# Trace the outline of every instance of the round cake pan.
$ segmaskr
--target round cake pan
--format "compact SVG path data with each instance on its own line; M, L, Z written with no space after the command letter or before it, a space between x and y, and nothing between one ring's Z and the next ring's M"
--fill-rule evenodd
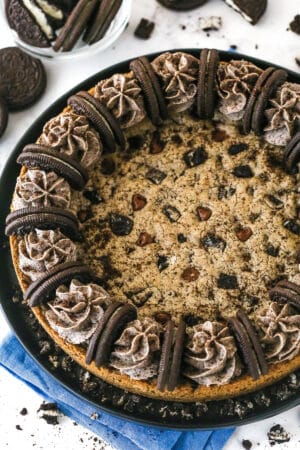
M203 403L198 405L194 416L187 413L185 405L181 403L156 401L125 392L99 381L102 391L110 392L104 400L99 393L97 399L87 392L83 391L80 384L69 378L64 371L58 370L54 372L48 358L40 354L40 349L37 344L36 335L26 321L28 311L22 302L13 302L12 298L18 288L18 284L12 263L8 241L4 233L6 216L9 211L10 204L16 181L20 168L16 163L16 158L26 144L34 142L40 134L45 122L62 111L66 105L69 96L81 90L86 90L93 86L101 79L107 78L116 73L128 72L130 61L125 61L100 71L65 94L48 108L31 126L16 146L9 158L2 172L0 180L0 259L1 263L0 280L0 298L2 309L13 331L25 349L39 365L68 390L88 403L94 408L103 410L128 420L162 428L170 428L180 430L192 430L214 429L245 424L268 418L294 407L300 403L300 395L297 391L300 384L300 370L286 378L263 390L233 399ZM245 55L234 52L220 51L220 59L226 61L233 59L247 59L262 68L276 65ZM287 70L289 77L289 81L300 83L300 74ZM184 51L199 57L200 49L176 49L176 51ZM153 59L158 53L146 55ZM191 411L197 404L189 404Z

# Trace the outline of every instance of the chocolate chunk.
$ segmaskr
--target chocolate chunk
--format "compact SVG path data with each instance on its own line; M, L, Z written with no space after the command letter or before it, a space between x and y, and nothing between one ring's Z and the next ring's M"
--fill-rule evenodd
M234 156L238 154L247 150L248 150L249 146L248 144L244 143L236 143L238 144L234 144L229 147L228 152L231 156Z
M134 194L132 197L132 202L131 200L133 212L134 211L139 211L145 207L147 203L147 199L143 196L140 194Z
M114 160L111 158L103 158L102 162L101 163L101 173L105 175L110 175L114 172L116 167L115 164Z
M0 50L0 90L1 96L5 101L7 106L10 111L16 110L20 110L32 104L40 98L46 87L46 73L43 65L41 61L32 57L16 47L8 47Z
M197 149L191 150L185 153L184 154L183 158L187 166L187 167L191 168L202 164L208 159L208 155L206 151L203 147L198 147Z
M102 0L99 5L88 23L87 29L82 39L90 45L102 39L105 35L120 9L122 5L122 0Z
M223 253L226 248L227 244L225 240L218 236L211 233L206 234L208 235L203 236L200 240L201 245L207 250L211 248L215 248L220 249Z
M254 176L254 174L250 166L248 165L241 165L234 168L233 173L236 177L241 178L250 178Z
M217 281L217 287L220 289L224 289L229 290L234 289L238 289L238 284L237 277L234 275L230 275L223 273L221 273Z
M160 136L160 134L157 130L153 132L152 138L150 144L150 154L157 154L161 153L164 149L166 144L166 141L162 140Z
M197 214L200 221L206 221L210 218L212 214L212 210L210 208L204 207L198 207L197 210Z
M226 4L227 4L244 17L248 21L254 26L259 20L264 13L266 9L267 5L267 0L224 0Z
M166 178L167 174L160 170L156 168L150 168L146 174L146 178L150 180L153 183L157 185L161 184L164 179Z
M0 98L0 136L1 138L7 128L8 120L8 110L7 105L4 99L2 98Z
M160 272L161 272L169 267L168 257L167 259L167 257L163 255L159 255L158 258L157 262L157 266Z
M92 189L87 189L83 191L83 196L89 200L93 205L96 205L102 203L104 201L99 192L95 189L94 189L90 188Z
M276 257L279 255L279 247L276 247L271 244L268 244L266 248L266 252L269 256Z
M192 267L189 267L183 270L181 277L184 281L189 282L196 281L199 277L200 273L199 272L196 268Z
M242 242L246 242L252 235L253 233L250 227L243 227L245 228L241 228L236 231L236 235L238 239Z
M214 114L214 110L217 98L216 79L217 72L219 61L219 54L217 50L213 49L202 49L200 56L199 71L198 84L198 88L196 100L196 108L197 114L200 119L211 119Z
M121 214L115 213L111 213L109 219L109 224L112 231L115 235L120 236L125 236L130 234L133 228L134 223L133 220L126 216Z
M296 14L294 18L289 25L290 29L290 30L299 35L300 35L300 14Z
M146 232L142 232L142 234L141 232L137 241L136 240L136 245L143 247L148 245L154 242L154 237L150 235L150 234Z
M177 236L177 239L179 243L183 243L187 242L187 238L183 233L179 233Z
M293 219L286 219L283 224L284 228L285 228L292 233L296 235L300 236L300 224Z
M290 434L280 425L278 424L271 427L268 433L267 433L270 445L272 446L276 444L280 444L282 443L289 442L291 437Z
M142 39L149 39L154 29L155 25L155 23L147 19L143 18L142 18L139 23L134 32L134 35L139 38Z
M177 222L180 219L181 215L180 211L175 207L171 205L165 205L163 208L163 212L172 224L173 223Z

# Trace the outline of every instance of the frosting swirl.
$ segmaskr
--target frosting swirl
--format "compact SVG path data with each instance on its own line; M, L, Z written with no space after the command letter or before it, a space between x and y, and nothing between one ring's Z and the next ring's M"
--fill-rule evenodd
M153 68L161 80L167 104L169 110L175 112L181 112L191 107L195 99L197 92L197 79L199 68L199 61L191 55L181 52L170 53L166 52L156 58L152 63Z
M101 287L93 283L83 284L74 278L68 287L64 285L57 288L55 298L52 303L48 303L49 309L46 313L46 318L53 329L64 339L73 344L79 344L86 343L95 331L96 327L104 312L103 306L110 303L110 298L108 293Z
M102 145L98 133L90 126L86 117L74 114L75 113L63 113L58 116L53 118L46 123L43 129L43 133L38 140L38 143L44 145L57 149L58 152L72 157L82 164L84 168L89 169L93 168L94 164L99 160L102 149Z
M22 272L26 275L33 281L39 278L45 271L49 270L55 266L67 262L76 261L77 255L76 245L68 238L58 230L43 230L35 229L21 238L18 244L19 260L19 266Z
M264 136L267 141L272 144L275 145L285 146L296 131L300 130L300 84L286 82L277 90L275 98L270 100L270 107L265 111L265 115L268 121L268 123L264 130L265 131Z
M282 305L276 302L270 304L269 308L262 312L258 318L258 322L261 327L262 333L261 342L264 348L266 358L269 363L277 363L293 359L300 351L300 315L294 313L295 312L289 304Z
M233 60L228 63L224 62L220 63L217 73L218 87L219 94L221 98L219 108L220 112L230 119L234 121L242 119L248 98L259 76L262 72L262 70L250 62L243 60Z
M115 342L115 346L111 356L110 365L115 368L135 379L148 379L157 375L158 369L158 362L154 354L160 350L160 335L162 331L161 326L152 319L147 317L142 320L136 320L129 323L118 340Z
M26 173L19 177L17 179L15 194L13 201L13 208L16 209L32 206L33 207L42 207L51 206L63 208L69 208L71 200L71 189L67 181L53 172L47 172L36 169L28 169Z
M237 348L233 337L230 333L228 327L220 323L216 322L207 321L202 324L194 326L189 335L186 352L184 357L187 367L184 372L184 375L200 384L208 386L211 385L220 385L228 383L234 378L241 374L241 370L240 363L237 354Z
M142 121L146 115L143 98L141 94L141 89L138 84L136 79L127 74L115 74L108 79L100 81L95 88L95 97L107 106L121 123L121 127L125 129L133 126Z

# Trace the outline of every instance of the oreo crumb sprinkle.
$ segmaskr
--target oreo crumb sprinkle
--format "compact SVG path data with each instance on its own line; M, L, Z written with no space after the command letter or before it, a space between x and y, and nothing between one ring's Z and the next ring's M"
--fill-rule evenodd
M58 425L59 423L58 419L59 413L56 403L49 403L43 402L40 406L37 412L38 412L39 419L40 418L45 420L47 424L52 425Z
M200 239L200 243L203 248L207 250L211 248L215 248L220 249L223 253L226 248L227 245L225 240L213 234L210 233Z
M18 425L17 423L16 428L18 431L23 431L23 430L19 424Z
M102 203L104 201L100 194L99 194L97 190L93 189L88 189L84 191L83 192L83 196L90 201L94 205Z
M160 272L161 272L169 267L168 259L167 257L163 255L159 255L157 262L157 266Z
M120 236L125 236L130 234L133 228L133 220L128 217L127 216L116 213L112 213L109 219L109 223L111 230L115 235Z
M279 247L275 247L274 245L270 244L266 247L266 253L270 256L274 257L278 257L279 253Z
M238 289L238 284L237 277L234 275L230 275L223 273L221 273L218 279L217 284L218 288L220 289L224 289L228 290L233 289Z
M181 215L181 214L177 208L171 205L167 205L163 207L163 212L167 218L168 218L171 223L175 223L176 222L180 219Z
M187 242L187 238L183 233L179 233L177 236L177 239L179 243L183 243Z
M208 155L206 151L203 147L198 147L197 149L188 151L189 152L184 153L184 154L183 158L188 168L191 168L202 164L208 159Z
M238 178L250 178L254 176L254 174L250 166L248 165L242 165L235 167L232 174Z
M28 412L27 408L23 407L25 408L22 408L21 412L20 410L20 415L24 416L28 414Z
M267 433L270 445L273 446L273 445L288 442L290 441L290 433L287 432L281 425L277 424L270 428L269 432Z
M296 220L290 219L288 219L284 221L283 225L287 230L296 235L300 236L300 224L295 221Z
M152 183L157 185L161 184L164 179L165 179L167 175L162 171L158 169L154 168L151 168L146 174L146 178L150 180Z
M228 150L229 155L233 156L238 155L238 154L247 150L248 150L249 147L248 144L244 143L238 143L230 146Z

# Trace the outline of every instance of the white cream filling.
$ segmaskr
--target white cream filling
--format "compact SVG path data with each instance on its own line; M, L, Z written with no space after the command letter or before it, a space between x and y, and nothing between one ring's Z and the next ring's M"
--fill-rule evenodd
M234 1L235 0L225 0L225 3L243 16L248 22L252 23L253 19L249 16L243 11L238 7Z
M46 14L52 18L58 20L62 20L64 16L62 10L61 10L55 6L50 4L49 3L47 0L36 0L36 1L39 6L43 11Z
M54 37L53 29L52 28L49 24L46 16L44 12L35 4L33 0L23 0L24 5L32 15L35 19L37 23L40 27L49 40L53 39Z

